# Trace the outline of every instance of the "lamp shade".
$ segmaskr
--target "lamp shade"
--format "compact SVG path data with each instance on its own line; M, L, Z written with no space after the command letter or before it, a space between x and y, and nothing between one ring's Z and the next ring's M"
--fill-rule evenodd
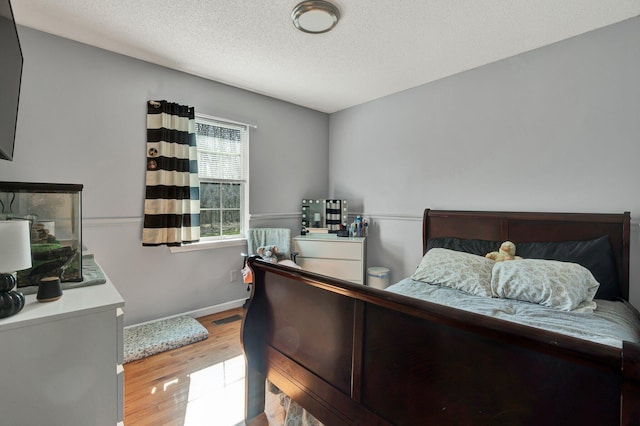
M5 220L0 222L0 272L10 273L32 267L31 259L30 238L30 223L26 220Z

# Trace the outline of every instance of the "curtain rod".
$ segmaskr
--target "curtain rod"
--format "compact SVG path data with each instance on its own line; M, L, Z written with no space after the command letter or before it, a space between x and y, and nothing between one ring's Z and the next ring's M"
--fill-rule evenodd
M257 129L257 125L254 124L250 124L232 120L227 119L213 116L196 112L196 116L198 116L202 117L206 119L222 122L224 123L240 125Z

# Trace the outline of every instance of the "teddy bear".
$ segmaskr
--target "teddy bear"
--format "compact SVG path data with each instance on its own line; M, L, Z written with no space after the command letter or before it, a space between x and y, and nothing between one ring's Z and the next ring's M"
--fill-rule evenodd
M506 241L501 244L499 251L491 252L486 254L485 257L491 259L495 261L501 261L523 259L520 257L515 255L516 249L515 244L510 241Z
M277 255L278 253L278 249L276 245L268 245L266 246L262 246L257 248L257 253L261 256L263 260L273 263L278 263L278 259Z

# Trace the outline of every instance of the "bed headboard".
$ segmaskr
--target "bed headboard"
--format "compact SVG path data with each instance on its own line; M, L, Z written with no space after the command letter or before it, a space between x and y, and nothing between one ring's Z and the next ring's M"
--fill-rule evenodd
M495 241L512 241L516 244L526 242L550 242L591 240L608 235L617 268L620 289L620 293L624 299L629 300L629 258L630 236L630 212L619 214L579 213L494 212L476 211L451 211L426 209L424 213L423 228L423 254L427 251L427 239L448 237Z

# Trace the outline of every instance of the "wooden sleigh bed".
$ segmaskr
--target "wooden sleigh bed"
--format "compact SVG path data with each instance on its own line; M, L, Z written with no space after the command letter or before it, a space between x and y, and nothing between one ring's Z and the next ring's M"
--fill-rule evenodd
M254 283L243 324L242 339L247 363L245 416L248 421L263 412L266 378L325 425L570 425L640 425L640 344L626 341L618 348L482 315L290 268L251 259L249 263L254 273ZM583 241L608 235L616 270L621 298L629 299L629 214L600 214L437 211L427 209L423 215L423 254L431 240L445 237L494 241L533 242Z

